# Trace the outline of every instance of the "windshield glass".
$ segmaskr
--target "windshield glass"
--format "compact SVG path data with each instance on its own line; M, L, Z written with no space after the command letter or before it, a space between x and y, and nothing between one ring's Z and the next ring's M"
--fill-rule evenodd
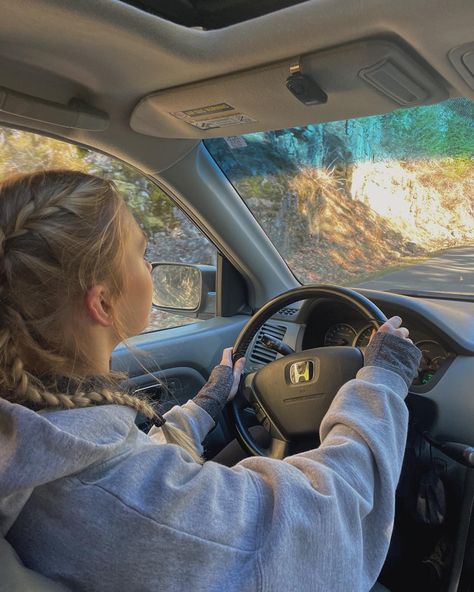
M441 104L394 111L390 114L210 140L204 142L211 154L237 190L301 283L331 283L387 290L474 294L474 102L467 99L452 99Z

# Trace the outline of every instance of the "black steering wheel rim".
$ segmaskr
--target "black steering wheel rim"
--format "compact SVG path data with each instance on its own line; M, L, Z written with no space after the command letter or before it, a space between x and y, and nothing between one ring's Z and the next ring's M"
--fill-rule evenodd
M377 328L387 320L384 314L376 305L363 295L349 288L331 285L307 285L291 289L275 297L260 308L246 324L237 338L233 350L233 362L244 356L252 340L264 323L282 308L299 301L314 298L322 298L335 300L347 304L360 312L366 320L370 322ZM239 393L230 403L230 416L236 430L236 436L239 443L248 454L255 456L268 456L267 452L260 447L254 440L244 422L242 416L242 398Z

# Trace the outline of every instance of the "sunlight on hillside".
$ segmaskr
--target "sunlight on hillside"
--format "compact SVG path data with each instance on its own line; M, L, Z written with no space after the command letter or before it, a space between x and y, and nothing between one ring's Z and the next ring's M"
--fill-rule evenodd
M363 280L424 261L440 250L474 244L474 104L466 99L454 99L438 105L400 110L384 115L242 136L239 142L230 142L225 139L209 140L206 145L297 277L304 283L330 282L355 285Z
M375 163L365 162L354 165L349 183L333 169L304 168L288 182L289 191L293 191L297 212L308 221L304 241L298 246L281 245L287 254L288 263L298 277L308 283L324 281L350 283L389 266L398 266L421 261L422 256L444 248L474 243L474 161L462 177L447 179L441 161L418 161L413 166L393 161ZM266 220L267 228L272 232L272 221Z

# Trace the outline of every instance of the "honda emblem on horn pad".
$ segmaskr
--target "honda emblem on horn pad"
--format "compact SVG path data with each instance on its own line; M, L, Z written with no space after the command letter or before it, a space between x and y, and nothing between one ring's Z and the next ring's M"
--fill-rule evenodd
M290 368L290 379L293 384L308 382L313 378L314 374L314 365L313 361L309 360L307 361L303 361L297 362L292 364Z

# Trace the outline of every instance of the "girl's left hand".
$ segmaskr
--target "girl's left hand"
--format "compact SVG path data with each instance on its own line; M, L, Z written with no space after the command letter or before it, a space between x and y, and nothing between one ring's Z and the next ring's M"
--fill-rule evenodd
M232 347L224 349L222 357L220 364L233 368L233 382L231 390L229 395L227 399L227 402L232 400L235 396L237 392L240 380L241 375L245 365L245 358L240 358L233 366L232 360L232 356L233 348Z

